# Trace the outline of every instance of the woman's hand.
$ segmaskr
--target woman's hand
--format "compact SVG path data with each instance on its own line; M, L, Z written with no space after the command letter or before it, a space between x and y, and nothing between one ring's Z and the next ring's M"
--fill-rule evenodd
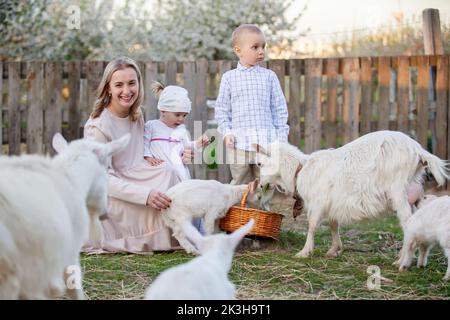
M165 161L163 160L151 157L144 157L151 166L156 166L161 164Z
M170 207L171 199L161 192L156 190L154 190L149 193L147 200L147 205L158 211L160 211L169 207Z
M194 152L193 152L192 148L188 147L185 147L183 151L182 158L183 165L184 164L191 164L194 156Z

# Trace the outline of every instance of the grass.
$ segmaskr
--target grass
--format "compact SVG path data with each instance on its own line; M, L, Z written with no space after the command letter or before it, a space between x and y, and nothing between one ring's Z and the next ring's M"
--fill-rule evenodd
M316 236L316 248L311 258L301 259L293 257L301 248L305 240L304 232L282 231L279 242L268 242L259 249L242 246L235 256L230 274L231 280L236 284L238 299L450 299L450 284L442 280L447 266L447 261L439 249L434 249L430 254L428 266L424 269L417 269L414 265L408 272L400 273L392 263L396 259L402 238L401 231L395 218L391 217L375 223L354 225L343 229L341 232L344 250L341 256L335 259L328 259L324 256L331 242L331 237L326 226L321 227ZM97 255L82 255L81 262L84 273L84 287L89 299L142 299L145 289L159 273L170 267L189 261L193 257L181 251L156 253L149 256L125 254ZM379 289L370 291L367 287L367 281L371 274L366 271L369 266L379 266L383 280Z

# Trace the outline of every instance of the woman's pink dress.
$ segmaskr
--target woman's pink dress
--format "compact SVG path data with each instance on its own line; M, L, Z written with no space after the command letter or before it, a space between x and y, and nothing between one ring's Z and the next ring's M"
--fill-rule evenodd
M108 214L109 218L101 222L103 231L101 244L88 243L82 251L94 253L111 252L128 252L145 254L154 251L180 249L179 244L171 235L171 231L164 225L159 212L146 205L147 198L151 190L156 189L163 192L180 181L175 171L166 167L164 163L158 166L151 166L143 157L143 146L144 120L142 114L138 121L133 122L128 118L121 118L114 115L106 108L99 117L87 121L84 128L84 136L89 137L101 142L108 142L119 138L127 133L131 133L131 140L126 149L113 156L111 167L109 171L108 200Z

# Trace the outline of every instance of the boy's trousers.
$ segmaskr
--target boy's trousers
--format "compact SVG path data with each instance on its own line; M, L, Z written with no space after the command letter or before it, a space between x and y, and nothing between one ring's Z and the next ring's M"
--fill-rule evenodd
M260 173L258 168L255 163L256 151L248 151L240 149L236 149L227 147L226 152L227 164L229 164L232 177L230 184L236 185L241 184L245 184L259 177Z

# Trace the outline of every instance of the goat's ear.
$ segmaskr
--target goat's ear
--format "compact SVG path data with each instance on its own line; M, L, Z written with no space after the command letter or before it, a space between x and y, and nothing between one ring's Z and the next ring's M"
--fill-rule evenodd
M181 228L184 233L190 242L199 250L201 245L202 240L203 242L203 237L195 227L189 222L183 222L181 226Z
M236 247L245 236L246 235L250 232L253 227L255 221L254 219L250 219L249 222L235 231L230 235L230 238L233 246Z
M270 153L263 147L259 144L252 144L253 149L258 153L264 154L270 156Z
M52 145L55 150L57 153L61 153L67 146L68 144L64 137L59 133L55 133L52 140Z
M248 186L250 193L254 193L257 189L259 184L259 180L257 177L256 179L248 183Z
M126 134L120 138L112 141L107 144L107 151L108 155L111 155L118 151L122 150L127 146L131 139L131 137L130 133L128 133Z

